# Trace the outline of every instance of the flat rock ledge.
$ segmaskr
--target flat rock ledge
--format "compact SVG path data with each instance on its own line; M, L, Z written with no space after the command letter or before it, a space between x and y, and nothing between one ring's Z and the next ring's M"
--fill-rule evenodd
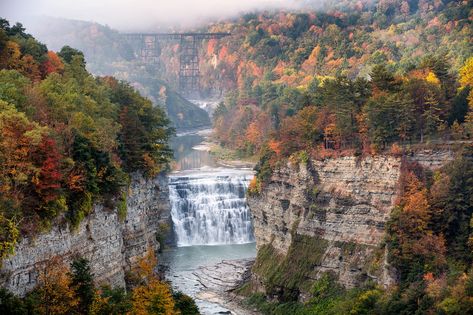
M248 315L261 314L255 310L249 309L242 305L242 297L234 293L234 290L251 278L251 268L254 263L254 259L242 259L240 260L224 260L216 265L199 267L194 273L203 288L196 296L199 299L218 304L231 311L227 312L221 312L217 314Z

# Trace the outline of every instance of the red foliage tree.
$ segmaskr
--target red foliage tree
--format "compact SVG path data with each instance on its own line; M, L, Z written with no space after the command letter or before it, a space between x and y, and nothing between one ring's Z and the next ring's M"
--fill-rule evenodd
M52 73L61 73L64 69L64 65L61 60L57 55L56 53L52 51L48 51L47 55L47 59L43 62L41 66L42 76L45 77L49 74Z
M40 195L44 202L48 202L54 200L58 197L59 191L61 187L62 175L60 167L63 156L59 151L55 140L49 137L43 137L43 138L36 152L36 157L40 159L36 162L41 166L38 174L34 180L35 188L36 192Z

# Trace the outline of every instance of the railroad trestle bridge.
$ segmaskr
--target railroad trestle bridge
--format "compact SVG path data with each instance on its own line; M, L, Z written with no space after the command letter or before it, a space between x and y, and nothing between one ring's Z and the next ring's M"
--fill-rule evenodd
M149 64L158 64L161 51L161 42L180 42L179 71L178 83L180 92L186 94L190 94L199 91L200 83L199 55L198 51L201 40L218 39L231 35L230 33L219 32L215 33L195 33L190 32L186 33L134 33L122 34L126 39L133 44L134 48L139 52L139 56L144 63Z

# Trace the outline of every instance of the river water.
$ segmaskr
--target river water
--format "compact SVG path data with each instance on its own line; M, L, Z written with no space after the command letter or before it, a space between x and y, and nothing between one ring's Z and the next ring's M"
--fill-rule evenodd
M167 277L175 288L195 298L201 314L220 314L229 310L217 304L196 298L197 293L204 287L193 273L200 267L214 265L224 260L254 258L256 254L250 211L246 203L245 193L253 173L252 169L220 167L210 153L203 148L202 144L211 130L202 130L193 132L182 133L173 139L172 144L175 156L174 170L169 177L169 184L172 218L178 247L165 250L159 256L160 265L165 266Z

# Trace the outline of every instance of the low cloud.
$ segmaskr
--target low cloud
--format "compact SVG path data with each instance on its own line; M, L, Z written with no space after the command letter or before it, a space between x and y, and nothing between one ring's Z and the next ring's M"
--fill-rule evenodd
M107 24L112 27L124 31L149 30L155 28L170 26L195 26L206 21L232 17L240 13L257 10L276 9L296 9L314 0L307 0L0 0L0 15L14 21L24 21L33 16L48 16L97 22L103 24Z

